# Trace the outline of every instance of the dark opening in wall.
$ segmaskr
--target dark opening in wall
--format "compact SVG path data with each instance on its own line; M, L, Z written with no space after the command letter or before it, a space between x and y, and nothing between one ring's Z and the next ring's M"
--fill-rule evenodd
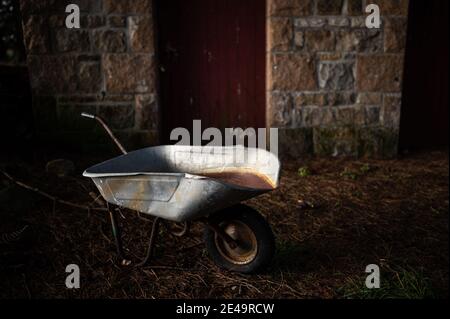
M448 146L449 141L448 136L449 132L448 111L449 106L448 93L448 58L449 54L448 33L449 29L448 10L448 0L425 1L413 0L410 3L410 12L406 56L404 92L400 131L400 148L410 150Z
M29 78L25 58L25 51L22 36L21 20L18 1L14 0L4 0L0 2L0 108L1 112L0 121L0 140L3 148L7 147L22 148L24 143L31 141L32 133L32 117L31 96Z

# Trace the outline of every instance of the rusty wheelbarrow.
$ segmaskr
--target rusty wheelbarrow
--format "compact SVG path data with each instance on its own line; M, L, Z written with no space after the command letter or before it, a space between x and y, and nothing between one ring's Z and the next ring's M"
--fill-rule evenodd
M94 115L83 113L82 116L95 119L103 126L120 149L123 155L87 169L83 175L92 179L103 197L110 204L130 209L139 213L156 217L153 223L146 257L136 265L142 266L148 263L152 254L152 249L161 219L183 224L183 229L173 235L182 236L189 230L189 223L198 221L204 224L204 240L208 253L217 265L229 270L244 273L256 272L268 265L273 256L275 248L274 237L269 224L256 210L240 203L243 201L276 189L279 183L280 162L275 155L263 149L247 148L240 146L229 147L163 146L153 147L127 153L102 119ZM114 209L109 209L114 236L119 256L125 266L132 263L124 256L120 233Z

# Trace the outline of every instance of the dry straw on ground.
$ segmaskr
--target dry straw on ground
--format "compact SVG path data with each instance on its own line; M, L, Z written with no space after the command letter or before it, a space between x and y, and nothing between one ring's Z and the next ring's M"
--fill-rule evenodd
M0 298L203 298L297 298L376 297L430 297L448 296L448 152L435 152L408 156L399 160L308 159L284 162L280 190L247 202L263 213L272 225L277 239L277 255L271 267L264 273L248 276L230 273L217 268L208 258L201 241L201 227L195 224L189 237L181 239L174 237L163 231L152 266L139 269L118 267L106 213L90 211L61 205L53 206L53 202L18 187L5 178L0 178L0 233L10 232L28 224L26 239L16 244L2 244L0 251ZM27 163L5 168L14 177L55 196L87 206L93 201L89 193L96 190L91 181L80 177L57 178L41 174L44 163ZM135 258L144 253L146 240L151 226L131 212L124 210L120 220L126 234L124 245L130 249L127 253ZM363 288L365 266L374 263L380 265L386 289L377 295L370 295ZM79 264L81 271L81 290L69 290L65 288L65 266L72 263ZM91 164L77 161L79 169ZM299 168L307 168L308 174L299 174Z

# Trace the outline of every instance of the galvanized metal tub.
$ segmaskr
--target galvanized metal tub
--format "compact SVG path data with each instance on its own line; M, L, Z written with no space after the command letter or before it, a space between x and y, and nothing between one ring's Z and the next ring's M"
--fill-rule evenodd
M110 203L146 214L177 222L184 222L214 213L220 210L269 191L271 189L263 189L244 187L222 181L218 179L202 176L206 174L228 172L251 172L264 177L271 185L274 190L279 184L280 162L275 155L263 149L245 148L241 146L227 147L169 146L160 146L138 150L94 166L86 170L83 175L92 179L103 197Z

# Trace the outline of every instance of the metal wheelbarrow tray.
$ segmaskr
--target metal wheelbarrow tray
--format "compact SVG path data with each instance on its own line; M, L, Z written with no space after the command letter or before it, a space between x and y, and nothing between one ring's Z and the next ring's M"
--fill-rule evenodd
M83 116L97 120L105 129L124 155L115 158L89 168L82 174L86 177L91 178L106 201L113 206L124 207L140 213L156 217L153 223L146 255L137 265L144 266L149 262L160 222L164 220L185 224L181 232L171 232L176 236L183 236L189 231L189 222L198 221L205 224L204 241L207 249L214 262L225 269L245 273L251 273L266 267L272 259L275 248L274 237L270 225L255 209L239 203L275 189L279 186L280 162L275 155L263 149L245 148L241 146L227 147L167 146L152 147L128 153L114 136L112 132L102 119L97 116L83 113ZM116 211L112 206L109 211L117 252L124 265L130 265L131 261L124 256L119 226L117 222Z
M241 147L207 147L185 146L160 146L135 151L97 165L86 170L83 175L92 179L103 197L110 203L146 214L177 222L184 222L208 215L274 189L278 186L280 165L277 157L271 153L261 149L249 149ZM249 186L232 184L211 176L218 176L229 173L240 174L246 173L254 174L265 180L270 187L256 188Z

